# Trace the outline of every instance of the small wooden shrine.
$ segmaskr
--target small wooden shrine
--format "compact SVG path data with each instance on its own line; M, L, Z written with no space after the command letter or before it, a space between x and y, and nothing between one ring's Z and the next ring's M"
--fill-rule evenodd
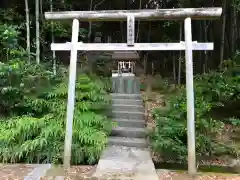
M117 76L135 76L135 62L140 58L138 53L135 51L115 51L112 55L112 60L114 61L115 67L116 69L112 71L112 76L116 77Z

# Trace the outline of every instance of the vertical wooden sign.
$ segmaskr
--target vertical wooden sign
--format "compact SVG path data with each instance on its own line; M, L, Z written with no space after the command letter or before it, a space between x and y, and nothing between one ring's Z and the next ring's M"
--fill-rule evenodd
M130 46L134 46L135 32L135 17L133 15L129 15L128 17L127 15L127 45Z

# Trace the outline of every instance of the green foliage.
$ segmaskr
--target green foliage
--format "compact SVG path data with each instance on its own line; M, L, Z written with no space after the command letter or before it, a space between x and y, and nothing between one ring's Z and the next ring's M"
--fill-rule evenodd
M66 68L58 69L58 74L54 75L51 71L48 71L46 65L27 64L26 52L17 42L19 32L13 27L4 25L2 30L0 25L0 46L5 47L9 55L5 62L0 62L0 124L0 161L16 163L22 162L31 163L58 163L63 161L63 153L66 123L65 125L66 114L68 85L68 79L66 75ZM72 154L72 164L78 164L83 163L92 164L96 162L105 146L107 141L107 136L111 130L112 124L105 115L105 111L109 104L109 99L106 87L102 80L96 77L93 78L85 74L80 73L77 79L76 88L76 97L73 129Z
M238 118L229 118L230 123L235 126L240 126L240 119Z
M111 70L109 66L109 64L112 64L112 61L111 56L107 55L108 54L104 54L100 56L93 60L94 62L93 61L94 72L100 76L111 76Z
M67 83L65 81L55 86L53 90L42 94L22 104L30 108L28 113L33 112L32 115L14 117L6 122L1 120L0 127L0 134L1 144L0 157L2 161L7 162L54 162L62 162L62 155L64 143L65 129L65 122L67 90ZM107 136L111 129L111 123L103 113L109 102L104 88L94 81L90 79L87 75L81 74L78 79L76 86L76 101L74 119L73 132L72 163L76 164L83 163L95 163L98 159L101 152L105 146L107 140ZM42 117L37 117L40 113L41 111ZM14 99L16 97L10 97Z
M16 114L14 115L26 114L38 111L34 106L42 101L37 98L42 92L51 87L51 86L56 79L50 71L46 71L43 66L31 64L33 65L26 65L25 61L11 61L8 63L0 63L0 76L2 80L0 83L0 92L1 90L0 97L1 98L0 105L0 112L4 115ZM43 108L40 113L45 109Z
M65 38L69 38L69 34L71 34L72 30L72 26L71 22L67 22L53 21L55 22L48 21L44 21L43 24L42 28L43 28L45 33L48 32L50 33L50 31L53 25L53 32L52 32L56 37ZM83 28L79 28L79 36L82 38L86 38L88 33L88 31L87 30Z
M196 142L196 151L199 158L203 156L209 156L223 154L227 154L236 155L237 153L232 148L217 141L217 137L224 131L224 123L209 116L209 113L216 107L223 107L226 101L233 100L240 100L239 78L224 75L226 73L215 73L213 72L205 75L200 75L195 77L195 84L194 88L195 92L195 110ZM187 151L187 122L186 118L187 112L186 95L185 88L180 88L178 94L169 98L169 107L166 109L153 109L153 116L156 120L157 126L150 135L153 149L160 154L165 160L186 161ZM238 120L231 121L237 125Z

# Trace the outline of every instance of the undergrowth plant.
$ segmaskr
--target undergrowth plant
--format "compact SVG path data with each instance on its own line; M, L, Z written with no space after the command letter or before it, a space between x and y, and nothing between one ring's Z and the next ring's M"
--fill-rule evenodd
M215 156L226 154L236 156L240 152L229 145L217 141L217 137L220 136L224 129L224 122L218 119L215 119L210 115L212 110L217 107L224 107L227 101L235 101L240 100L240 78L236 77L228 76L224 73L213 72L208 74L196 76L194 88L195 92L195 115L196 137L196 152L198 158ZM168 109L154 109L152 114L156 121L157 125L155 129L150 134L150 138L153 150L159 154L165 161L186 161L187 151L187 113L186 90L185 88L181 88L176 96L172 96L168 101Z
M35 98L36 103L34 107L37 112L42 111L42 117L36 117L28 115L15 117L7 121L1 121L0 126L0 140L1 144L0 153L0 159L4 162L31 162L46 163L53 162L57 163L62 162L62 154L64 145L65 127L65 121L67 102L66 104L67 94L67 83L64 81L56 86L53 90L42 94L36 100ZM101 152L105 146L107 140L107 136L111 129L111 123L104 114L104 112L109 103L106 91L102 85L90 79L87 75L81 74L77 80L76 89L76 100L74 117L73 134L72 157L72 163L75 164L86 163L91 164L97 161Z
M68 86L67 69L59 66L56 76L48 70L48 66L42 63L39 65L32 62L28 65L28 59L26 51L18 44L19 35L18 28L14 26L0 25L0 47L3 51L0 51L0 57L4 57L0 62L0 162L25 163L62 163L65 134L67 98ZM73 128L72 155L72 164L92 164L96 162L106 144L107 136L111 130L112 124L105 115L105 111L109 104L108 88L100 77L93 77L80 73L77 79L76 88L76 97ZM7 59L4 55L7 54Z

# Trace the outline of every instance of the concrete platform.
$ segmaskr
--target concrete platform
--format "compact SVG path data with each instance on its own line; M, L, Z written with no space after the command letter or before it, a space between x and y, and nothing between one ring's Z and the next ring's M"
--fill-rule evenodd
M95 177L108 180L108 179L112 179L115 175L118 179L139 180L158 180L158 176L155 170L155 168L151 158L150 151L147 149L119 146L108 146L104 151L99 162L95 173L94 176Z

